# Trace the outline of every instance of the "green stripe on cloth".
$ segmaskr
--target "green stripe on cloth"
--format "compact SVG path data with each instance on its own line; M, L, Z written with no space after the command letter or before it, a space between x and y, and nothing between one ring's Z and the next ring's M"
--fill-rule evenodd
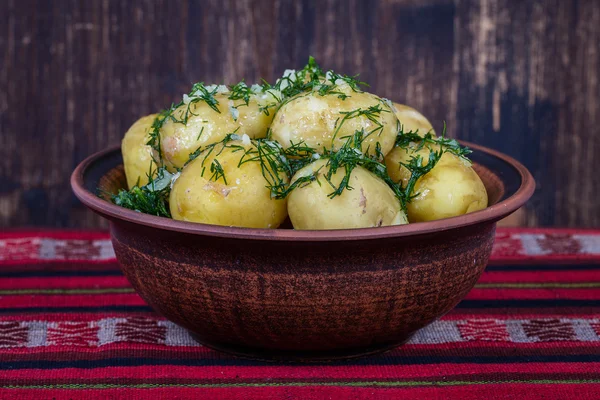
M588 282L568 283L548 282L543 283L479 283L475 285L475 288L481 288L479 289L490 288L505 288L524 289L528 289L559 288L570 289L593 288L600 288L600 282Z
M140 384L59 384L37 385L12 385L0 386L5 389L111 389L126 388L141 389L164 388L218 388L241 387L292 387L315 386L358 387L402 387L425 386L449 386L472 385L501 384L595 384L600 383L600 379L582 380L561 380L541 379L539 380L475 381L387 381L331 382L281 382L263 383L259 382L247 383L227 383L171 384L154 384L150 383Z
M0 290L0 295L74 295L97 294L112 294L135 293L134 289L129 287L121 288L101 288L79 289L8 289Z

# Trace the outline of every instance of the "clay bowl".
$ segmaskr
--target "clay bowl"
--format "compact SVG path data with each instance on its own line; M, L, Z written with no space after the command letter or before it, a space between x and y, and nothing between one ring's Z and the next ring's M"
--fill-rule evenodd
M455 218L403 226L331 231L296 231L292 229L267 230L216 226L183 222L143 214L119 207L97 196L98 189L111 193L126 186L119 148L112 148L87 158L74 171L70 181L76 196L91 209L109 220L112 243L123 272L141 297L164 317L188 329L198 341L212 348L239 355L265 359L306 360L328 360L371 354L402 344L417 331L449 311L472 289L486 265L492 249L496 222L521 207L533 193L535 184L527 169L512 158L479 146L468 144L473 150L472 159L489 195L490 206L484 210Z

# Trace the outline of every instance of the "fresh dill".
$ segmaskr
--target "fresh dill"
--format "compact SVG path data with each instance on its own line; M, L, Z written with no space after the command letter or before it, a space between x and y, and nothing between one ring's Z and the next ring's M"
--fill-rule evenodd
M162 165L162 161L161 138L160 131L162 127L167 119L173 112L176 108L173 103L168 109L164 110L158 114L154 120L150 129L148 142L146 144L151 146L151 148L157 152L158 156L158 160L154 160L158 165Z
M253 142L254 146L245 150L239 161L238 167L249 162L259 162L262 175L271 194L271 197L275 199L281 199L286 197L290 190L287 184L292 175L293 171L286 157L282 146L277 142L266 139L258 139Z
M279 107L281 103L282 100L277 94L273 93L273 90L269 90L265 93L267 93L271 96L272 96L274 101L267 102L266 104L259 105L259 112L263 112L266 116L270 116L270 110L273 109L276 111Z
M349 97L349 95L338 89L342 86L346 85L354 92L361 92L360 86L368 86L366 83L358 80L358 75L352 77L338 74L330 69L325 75L325 80L313 86L313 90L317 92L320 96L331 95L337 95L342 101Z
M241 81L235 85L234 85L229 88L229 94L228 99L233 100L242 100L246 106L250 101L250 97L252 96L253 92L250 86L249 88L244 81Z
M240 130L237 127L236 130L226 135L221 141L198 147L195 151L189 154L187 162L184 165L184 167L197 158L202 155L203 157L202 162L203 166L207 159L213 152L217 147L222 146L217 152L216 156L220 155L225 148L230 147L229 143L234 140L241 140L241 137L236 133ZM235 146L237 147L244 148L241 146Z
M428 173L433 169L444 154L444 150L440 148L439 150L434 150L430 148L427 164L423 164L424 159L421 155L417 154L411 157L408 163L401 163L401 165L408 169L411 174L406 185L403 189L408 202L419 195L419 193L414 193L414 188L417 182L420 178Z
M464 159L468 160L467 156L473 152L468 147L460 145L455 139L447 138L446 135L446 124L444 124L441 136L437 137L433 135L431 131L426 133L425 135L421 135L416 131L403 132L403 125L400 125L395 142L395 147L398 147L415 151L419 151L426 146L429 148L439 146L444 152L448 152Z
M187 125L190 116L196 115L192 110L192 106L196 103L203 101L212 109L218 113L220 113L218 106L219 102L214 96L218 90L216 86L210 89L205 86L203 82L198 82L193 85L189 94L185 94L179 103L172 103L170 107L159 113L153 122L149 134L149 139L146 144L151 146L156 152L158 156L158 160L153 160L159 165L163 165L162 160L161 137L160 132L165 123L170 120L176 123L180 123ZM187 106L184 111L180 109L183 105ZM202 132L199 133L199 137L202 133Z
M405 187L402 187L408 202L420 194L414 193L414 188L418 180L432 170L446 152L450 153L463 159L468 160L467 156L472 152L468 147L461 146L455 139L446 138L446 124L444 124L441 137L435 137L431 131L422 136L416 131L412 131L404 132L401 125L395 141L395 147L400 147L415 154L405 163L401 163L411 174ZM426 165L424 163L424 157L416 153L424 148L428 148L429 152Z
M203 133L205 127L203 125L202 128L200 130L196 139L196 141L199 141Z
M235 106L230 106L230 112L232 107L236 109L242 106L248 106L253 97L259 105L259 112L263 113L268 116L270 115L270 110L277 108L282 99L280 93L264 80L262 84L255 84L249 87L243 80L235 85L229 87L229 92L228 99L232 101L241 100L241 103ZM271 100L267 100L268 96L272 98Z
M190 101L188 104L188 108L189 110L189 105L196 102L203 101L212 109L217 113L221 113L218 107L219 103L214 96L219 90L219 86L211 85L212 87L206 87L203 82L198 82L193 85L189 95Z
M359 108L354 110L348 111L339 111L343 116L340 120L336 121L335 128L332 138L333 141L336 138L338 134L345 122L351 119L362 117L366 118L373 123L375 127L363 138L363 140L368 136L374 134L378 135L382 132L384 127L382 123L378 119L381 115L381 113L392 112L382 108L380 104L376 104L378 105L371 106L365 109Z
M365 155L362 151L362 144L364 140L368 135L362 130L357 130L352 136L345 137L346 141L338 151L328 151L321 157L328 158L326 166L329 168L324 177L334 190L329 195L330 199L342 194L344 190L352 190L350 183L351 174L355 168L359 166L364 168L371 172L388 184L392 189L403 206L407 203L403 193L391 179L387 173L387 169L382 159L376 157ZM335 175L339 169L343 169L344 175L337 187L330 179Z
M201 157L201 164L203 167L200 176L204 177L206 169L206 165L208 158L212 156L212 160L209 167L210 174L209 181L217 181L221 178L227 186L228 182L223 168L217 157L221 155L225 149L233 149L232 152L246 151L245 147L241 145L232 142L242 140L242 137L237 134L239 127L233 132L228 134L220 141L205 146L201 146L193 152L189 154L188 160L184 165L184 169L189 163Z
M227 179L226 179L224 170L219 161L215 158L212 162L210 167L210 171L212 174L209 180L216 182L220 179L222 178L226 186L227 184Z
M366 86L366 83L358 80L358 76L350 76L338 74L332 70L324 72L316 62L314 57L310 56L307 64L301 70L286 70L281 78L279 78L273 87L281 92L286 99L288 99L305 92L310 91L314 91L322 96L329 95L336 95L343 100L350 96L338 88L343 85L348 85L353 92L360 92L360 86Z
M172 174L163 167L160 167L156 172L156 178L152 172L148 174L149 180L148 184L140 187L136 185L128 191L122 189L116 194L110 197L114 204L136 211L148 214L165 217L171 217L170 211L168 205L168 200L172 183L177 174Z
M327 81L339 86L340 85L345 84L349 86L353 92L361 92L360 86L370 86L365 82L358 80L359 75L350 76L338 74L332 70L329 70L325 76Z
M305 142L301 141L303 142L295 143L291 142L289 147L284 150L284 153L287 159L293 174L307 165L320 158L321 157L318 150L314 148L309 146ZM325 149L322 149L322 153L326 151Z

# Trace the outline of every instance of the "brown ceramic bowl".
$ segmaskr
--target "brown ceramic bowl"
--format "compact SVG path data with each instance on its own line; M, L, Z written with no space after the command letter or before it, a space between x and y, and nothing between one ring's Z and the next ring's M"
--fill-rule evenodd
M449 311L471 290L485 267L492 249L496 222L521 207L533 193L535 184L527 169L512 158L479 146L468 144L473 150L474 166L486 186L490 203L489 208L466 215L437 221L400 226L347 230L317 231L274 230L227 227L184 222L142 214L115 205L97 196L98 189L113 193L126 186L119 147L103 151L84 160L73 173L71 181L75 194L84 204L110 221L110 232L117 258L124 273L140 296L160 314L190 331L198 341L210 347L239 355L270 359L325 360L370 354L401 344L417 331Z

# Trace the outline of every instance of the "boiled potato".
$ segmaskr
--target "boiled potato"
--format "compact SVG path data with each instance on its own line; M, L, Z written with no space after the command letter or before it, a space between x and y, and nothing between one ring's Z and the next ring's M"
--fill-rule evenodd
M393 103L394 111L402 126L404 132L415 131L422 137L430 131L435 137L435 132L431 124L424 115L423 116L420 112L409 106L397 103Z
M277 228L287 216L286 201L272 199L261 169L261 163L255 161L245 162L238 167L241 157L249 150L256 150L256 144L250 141L249 136L244 136L244 140L238 140L216 145L210 153L206 150L186 166L174 184L170 196L170 209L173 219L218 225L257 228ZM211 167L215 161L219 163L223 171L222 176L212 176ZM233 148L232 145L244 147L245 151ZM286 184L288 180L286 176L279 175ZM273 174L268 164L264 166Z
M320 159L299 170L292 179L292 183L302 177L316 173L320 182L315 181L297 186L288 196L288 212L292 223L295 229L308 230L341 229L363 228L407 224L407 218L401 207L400 203L390 188L378 177L360 166L354 168L350 176L350 186L354 189L350 190L345 189L342 194L333 198L327 196L335 190L327 181L324 176L329 170L326 159ZM346 172L342 168L332 175L331 180L337 188Z
M228 100L226 95L214 95L215 99L220 103L216 106L220 112L215 111L204 101L200 101L182 105L173 112L173 117L180 121L184 118L189 106L189 115L187 124L174 121L170 118L166 120L160 130L161 147L163 159L168 167L181 169L188 160L191 153L202 147L222 141L226 135L235 131L239 128L239 124L234 120L228 109Z
M337 85L336 90L348 96L344 99L340 98L338 94L332 93L321 95L316 91L302 93L285 102L277 112L271 126L272 138L277 141L285 148L289 148L292 143L297 144L302 142L322 153L323 149L332 150L338 150L346 142L348 137L354 135L357 130L364 130L365 136L370 132L374 132L364 139L362 146L363 153L375 154L376 145L379 141L383 154L387 154L394 145L398 120L388 104L375 95L365 92L355 92L346 84ZM365 112L370 107L377 107L382 111L370 113L370 118L366 115L356 115L360 111Z
M148 183L148 174L157 171L157 166L153 159L153 149L147 143L149 139L149 134L153 123L157 115L153 114L141 118L132 125L126 133L122 141L121 147L127 184L130 189L136 185L143 186Z
M165 122L160 130L161 140L161 148L165 164L172 169L181 168L188 160L191 153L202 147L222 141L228 133L246 134L251 138L258 138L265 137L274 115L273 108L269 109L268 114L260 110L261 107L278 102L277 98L268 94L252 95L247 105L243 99L230 100L228 92L224 92L213 95L218 102L217 108L220 112L215 111L203 100L196 102L189 103L190 112L188 118L187 124L176 122L169 118ZM172 113L175 119L182 120L188 108L188 104L184 104Z
M470 162L446 151L431 171L417 180L413 193L418 193L418 196L412 199L407 206L408 221L415 222L430 221L457 216L480 210L487 207L488 199L486 190L480 178L472 168ZM418 154L423 158L423 164L427 165L430 151L430 147L426 146L416 152L414 148L407 149L396 147L384 158L389 175L394 181L399 182L406 186L411 175L408 169L399 163L409 163L411 157ZM434 146L433 150L438 150Z

